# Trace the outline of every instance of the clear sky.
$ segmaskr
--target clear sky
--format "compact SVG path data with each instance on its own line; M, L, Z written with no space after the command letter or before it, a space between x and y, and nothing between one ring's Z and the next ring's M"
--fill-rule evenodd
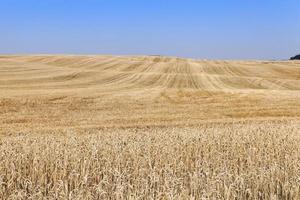
M300 0L165 0L20 0L0 0L0 54L103 54L126 55L162 55L208 59L284 59L300 52Z

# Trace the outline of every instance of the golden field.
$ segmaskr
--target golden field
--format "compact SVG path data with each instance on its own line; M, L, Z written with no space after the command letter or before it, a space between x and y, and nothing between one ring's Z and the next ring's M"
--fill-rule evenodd
M0 198L5 199L300 199L300 62L294 61L213 61L175 58L158 56L65 56L46 55L26 56L4 56L0 57Z

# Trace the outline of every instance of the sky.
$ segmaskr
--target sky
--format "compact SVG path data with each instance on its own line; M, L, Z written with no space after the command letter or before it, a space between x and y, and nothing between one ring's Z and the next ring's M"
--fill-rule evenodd
M167 0L37 0L0 0L0 54L99 54L122 55L158 55L184 57L202 59L286 59L300 52L300 0Z

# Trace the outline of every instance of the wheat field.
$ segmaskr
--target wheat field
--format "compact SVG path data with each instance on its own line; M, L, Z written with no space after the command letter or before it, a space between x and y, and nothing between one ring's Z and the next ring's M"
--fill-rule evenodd
M2 55L0 61L0 199L300 199L300 61L219 61L201 60L156 56L113 56L31 55L25 56Z

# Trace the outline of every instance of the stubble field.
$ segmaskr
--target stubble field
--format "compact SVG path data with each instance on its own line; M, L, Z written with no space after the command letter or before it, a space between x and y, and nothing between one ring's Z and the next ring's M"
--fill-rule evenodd
M0 56L0 198L5 199L253 199L300 199L300 62L292 61L204 61L156 56L71 56Z

